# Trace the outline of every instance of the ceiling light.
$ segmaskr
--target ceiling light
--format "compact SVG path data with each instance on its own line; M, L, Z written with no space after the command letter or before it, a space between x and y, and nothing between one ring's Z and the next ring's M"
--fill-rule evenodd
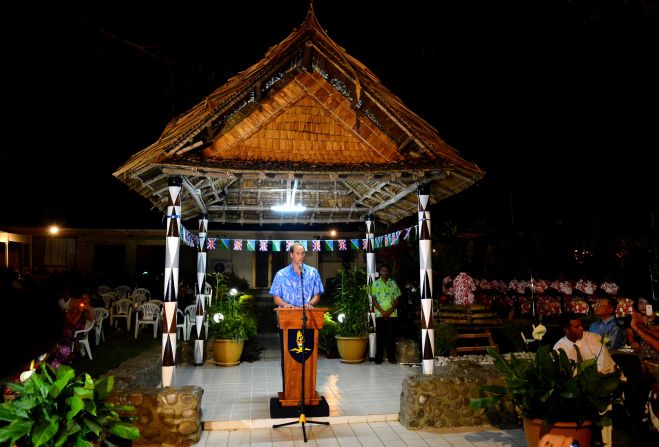
M271 206L271 211L282 212L302 212L306 210L305 206L299 204L295 205L295 197L297 190L298 184L298 180L296 179L293 184L292 191L290 185L290 180L288 181L286 203L284 204L275 205Z
M301 205L294 205L285 204L281 205L273 205L271 208L272 211L283 212L302 212L306 210L306 207Z

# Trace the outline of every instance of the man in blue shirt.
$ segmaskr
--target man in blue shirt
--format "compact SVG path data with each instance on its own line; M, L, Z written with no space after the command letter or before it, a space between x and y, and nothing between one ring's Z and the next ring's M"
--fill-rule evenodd
M615 318L615 311L618 303L616 299L612 297L604 297L598 299L594 306L594 314L600 319L590 324L589 332L595 333L608 339L609 341L606 345L609 350L619 349L625 344L626 338L624 326Z
M273 296L275 304L279 307L300 307L305 306L310 309L320 300L320 296L324 291L323 285L318 270L308 265L304 265L304 261L306 253L303 245L296 241L290 246L289 253L292 261L290 265L278 271L273 280L269 293ZM284 336L283 331L279 330L281 359L282 385L285 393L284 366L284 348L283 344Z
M304 295L304 305L308 307L312 307L320 300L320 296L324 291L323 285L318 270L303 263L305 258L305 250L302 244L295 242L291 246L289 250L291 259L291 264L277 272L275 276L269 293L273 295L275 304L280 307L301 307L303 304L302 300Z

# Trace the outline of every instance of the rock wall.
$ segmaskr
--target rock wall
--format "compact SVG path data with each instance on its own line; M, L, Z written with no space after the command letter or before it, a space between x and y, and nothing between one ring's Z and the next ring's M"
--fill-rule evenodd
M111 401L126 405L134 405L136 418L134 423L140 429L141 439L133 441L133 445L155 447L186 446L194 444L200 440L203 427L201 419L201 403L204 389L197 386L169 387L161 388L162 369L160 349L155 349L128 360L106 374L115 377L115 385Z
M133 445L165 447L169 445L188 446L197 443L200 439L203 427L201 421L201 402L203 394L203 388L196 386L153 388L142 387L128 390L121 394L117 395L117 401L123 405L131 405L135 407L136 419L134 423L140 429L141 439L133 441Z
M480 426L488 423L495 426L506 425L519 425L519 419L510 401L503 401L494 411L472 410L469 406L470 399L478 397L480 385L504 384L503 376L490 365L482 365L467 361L455 361L436 369L435 375L412 375L403 380L400 407L400 423L410 430L426 427L446 428L451 427Z

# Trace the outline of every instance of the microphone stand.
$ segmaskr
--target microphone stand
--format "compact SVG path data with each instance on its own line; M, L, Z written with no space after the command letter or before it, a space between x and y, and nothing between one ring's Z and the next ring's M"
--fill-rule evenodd
M302 355L301 394L301 398L298 404L298 410L299 414L298 421L293 421L285 423L272 425L272 427L275 428L292 425L297 423L301 424L303 434L304 442L307 443L307 437L305 428L305 424L309 423L316 424L329 425L329 422L307 420L305 413L305 365L306 357L305 353L306 341L307 317L306 312L306 307L304 295L303 270L303 263L300 267L300 276L302 300Z

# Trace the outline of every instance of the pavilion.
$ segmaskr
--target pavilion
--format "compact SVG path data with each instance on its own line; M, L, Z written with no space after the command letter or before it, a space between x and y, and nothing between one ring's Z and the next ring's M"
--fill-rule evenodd
M390 225L418 212L422 308L427 320L423 330L431 329L432 279L430 255L430 214L427 207L473 186L485 173L443 140L432 126L410 110L367 68L331 39L321 26L311 5L302 25L282 41L270 48L263 59L231 78L187 112L171 120L156 142L134 155L114 173L115 177L147 199L167 216L167 247L165 301L166 321L171 321L172 310L167 311L167 301L176 301L179 223L199 216L200 263L197 270L202 287L205 271L204 241L208 233L208 224L328 224L340 222L366 222L367 246L367 270L370 282L375 279L375 261L372 244L374 221ZM432 350L428 345L423 352L424 363L432 364ZM281 212L272 206L293 206L294 213ZM163 368L167 362L167 343L163 342ZM432 339L432 331L422 339Z

